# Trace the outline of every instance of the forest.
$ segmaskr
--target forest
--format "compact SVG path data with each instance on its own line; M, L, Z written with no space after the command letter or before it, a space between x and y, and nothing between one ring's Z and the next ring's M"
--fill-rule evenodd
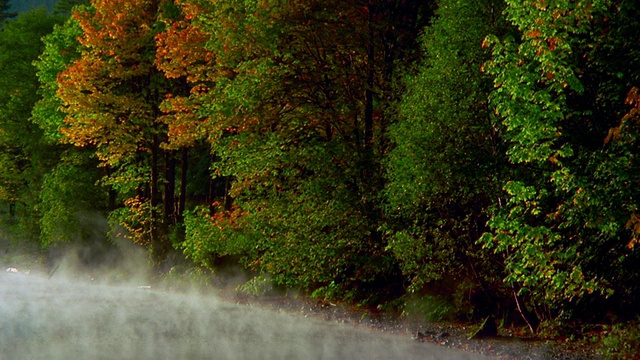
M491 315L505 324L520 324L533 333L587 329L581 323L614 326L636 342L617 349L634 355L640 346L640 185L640 2L627 0L60 0L51 11L41 8L14 14L6 1L0 1L0 211L2 236L43 248L124 238L147 249L151 265L164 270L181 261L212 271L232 263L277 286L299 290L315 297L386 309L407 309L411 299L423 299L432 317L478 321ZM93 216L109 219L106 229L96 228Z

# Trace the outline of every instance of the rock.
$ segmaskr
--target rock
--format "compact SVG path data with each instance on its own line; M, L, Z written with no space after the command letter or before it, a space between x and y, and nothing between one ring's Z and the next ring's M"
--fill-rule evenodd
M440 332L426 330L424 331L418 331L413 337L414 340L425 341L431 340L436 341L441 341L445 339L451 335L446 331Z
M425 341L429 339L433 339L435 337L436 333L433 331L425 330L427 331L419 331L415 334L413 338L416 340Z

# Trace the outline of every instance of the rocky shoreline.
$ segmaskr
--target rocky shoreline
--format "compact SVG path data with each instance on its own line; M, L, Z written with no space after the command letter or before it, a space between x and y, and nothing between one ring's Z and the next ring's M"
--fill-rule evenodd
M337 303L310 298L299 294L292 295L269 291L260 295L249 295L236 291L233 285L218 283L214 287L212 296L217 296L223 301L255 307L333 322L338 322L369 330L410 337L417 342L430 343L449 348L454 348L495 358L509 360L558 360L562 359L581 360L589 360L598 358L595 348L586 346L583 342L574 342L551 339L532 338L526 335L516 334L512 331L499 331L498 336L475 339L470 339L470 335L478 328L478 324L450 323L430 323L414 318L400 316L387 312L364 308L344 303ZM168 291L185 291L179 287L168 286L162 280L148 288L164 288ZM9 267L6 271L28 275L28 270L23 270L16 267ZM86 278L93 281L93 275ZM203 290L210 293L210 288ZM49 274L45 270L40 273Z
M235 293L228 293L220 296L227 301L310 317L344 323L377 331L408 336L419 342L435 344L449 348L454 348L495 358L509 360L589 360L598 358L595 348L576 342L519 336L499 330L498 336L470 340L470 335L478 328L478 324L446 323L430 323L406 317L399 317L391 314L344 304L320 301L302 296L290 296L273 294L260 296L248 296Z

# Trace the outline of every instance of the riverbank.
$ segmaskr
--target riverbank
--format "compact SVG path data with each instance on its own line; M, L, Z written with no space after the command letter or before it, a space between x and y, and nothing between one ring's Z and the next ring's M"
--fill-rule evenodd
M477 328L479 324L461 323L437 323L424 321L420 319L343 303L324 301L293 292L281 292L270 289L253 293L237 291L238 285L247 280L240 275L220 277L191 270L183 270L150 277L142 276L135 280L139 285L167 292L191 292L195 291L216 297L228 303L239 304L311 318L351 325L355 327L379 332L399 335L412 338L415 342L433 344L444 347L457 349L507 360L525 359L530 360L565 359L584 360L599 359L597 342L580 341L563 338L541 338L531 337L524 328L500 328L497 337L477 339L468 339ZM24 275L32 273L48 277L70 276L57 267L42 263L42 258L34 255L20 255L1 259L2 271L11 272L15 271ZM88 270L73 275L79 280L101 282L122 282L131 281L134 277L130 274L122 274L118 275L101 273L101 270Z
M583 360L601 359L594 344L588 344L583 341L560 339L549 339L532 337L525 333L525 329L499 329L499 336L479 339L468 339L477 328L479 324L461 323L437 323L422 321L416 318L404 317L346 304L321 301L300 295L274 294L258 296L251 296L235 293L227 293L220 296L227 301L296 314L332 322L347 323L381 332L397 334L410 337L415 341L453 348L507 360L549 360L560 359Z

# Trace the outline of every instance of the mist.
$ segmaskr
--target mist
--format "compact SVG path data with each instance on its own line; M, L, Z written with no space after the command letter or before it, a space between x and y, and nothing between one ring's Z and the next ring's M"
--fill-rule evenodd
M415 342L407 336L385 334L335 322L330 322L220 301L214 296L190 295L156 290L144 284L109 285L69 279L3 271L0 276L0 358L4 360L23 359L481 359L478 355Z
M300 315L232 303L217 296L214 289L192 289L180 287L180 292L150 275L147 250L123 239L102 240L97 234L94 240L53 246L48 251L46 265L15 260L30 249L11 248L5 238L5 255L0 260L0 337L0 360L45 359L323 359L482 359L479 355L413 341L409 335L391 335L356 325L304 317ZM246 274L232 269L217 275L217 283L228 290L248 281ZM95 229L100 229L104 221L96 221Z

